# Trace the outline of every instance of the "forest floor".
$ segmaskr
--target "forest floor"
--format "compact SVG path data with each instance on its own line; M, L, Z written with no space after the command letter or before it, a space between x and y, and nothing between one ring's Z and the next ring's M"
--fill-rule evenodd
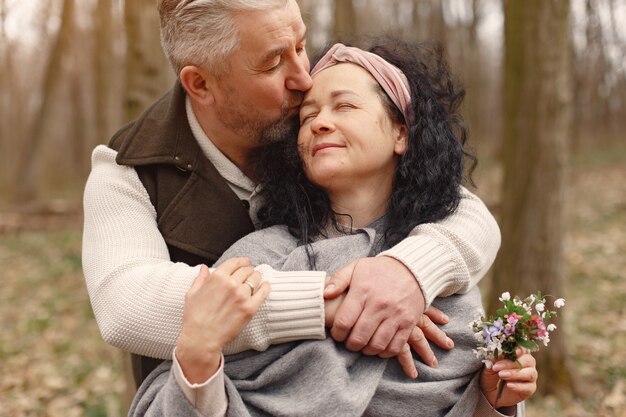
M124 415L126 386L122 366L122 354L101 340L90 306L81 271L81 213L78 205L58 207L27 215L8 212L0 213L0 264L1 268L0 319L0 416L87 416L92 417ZM534 397L529 403L527 415L531 417L563 416L568 417L626 417L626 304L626 148L603 152L595 152L573 159L569 176L568 215L566 247L567 280L565 297L568 302L563 312L572 369L583 395L579 398L567 393L560 396ZM488 166L479 171L480 195L492 205L498 196L485 195L485 190L493 190L498 178L497 172Z

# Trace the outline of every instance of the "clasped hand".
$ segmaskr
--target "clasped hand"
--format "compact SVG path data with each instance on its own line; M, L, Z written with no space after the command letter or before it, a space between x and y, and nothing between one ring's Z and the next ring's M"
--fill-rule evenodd
M426 364L435 367L439 364L427 340L444 349L451 349L454 344L437 325L447 324L448 320L444 313L432 307L424 311L424 298L420 288L413 275L401 262L389 257L382 256L371 258L363 258L348 265L333 275L328 284L325 292L326 304L326 325L331 328L331 336L338 341L344 341L347 348L353 351L360 351L367 355L376 355L386 358L396 356L407 377L416 378L417 372L410 349L413 348Z
M269 283L261 281L260 274L251 267L248 258L233 258L226 261L211 273L206 266L201 266L201 271L185 297L182 328L176 348L176 356L187 379L192 383L202 383L218 370L223 347L240 333L268 296L270 291ZM252 287L244 285L246 281L251 282Z

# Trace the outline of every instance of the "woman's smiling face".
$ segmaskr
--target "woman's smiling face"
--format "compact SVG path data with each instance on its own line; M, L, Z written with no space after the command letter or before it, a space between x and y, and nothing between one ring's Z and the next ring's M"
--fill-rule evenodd
M351 63L343 63L325 69L314 76L312 88L306 93L300 111L300 120L301 126L298 137L299 152L308 178L314 183L329 191L339 191L346 187L352 187L360 183L376 186L387 183L390 189L397 164L397 157L406 151L406 129L403 125L393 122L382 101L382 91L375 80L365 69Z

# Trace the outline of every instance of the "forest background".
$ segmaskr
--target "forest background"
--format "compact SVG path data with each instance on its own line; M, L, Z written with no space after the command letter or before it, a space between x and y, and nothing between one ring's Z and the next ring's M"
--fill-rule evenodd
M454 72L467 88L464 114L480 164L475 174L476 190L500 221L504 243L492 272L481 284L486 303L493 312L498 294L505 289L522 296L538 290L567 298L550 348L537 355L541 374L538 394L529 402L529 416L597 416L626 417L626 102L626 0L298 0L309 30L308 49L311 56L327 42L391 32L411 41L434 39L442 44ZM81 193L90 168L90 151L172 86L173 75L160 49L155 0L0 0L0 330L0 416L124 416L131 395L122 353L101 341L83 282L80 257L82 214Z

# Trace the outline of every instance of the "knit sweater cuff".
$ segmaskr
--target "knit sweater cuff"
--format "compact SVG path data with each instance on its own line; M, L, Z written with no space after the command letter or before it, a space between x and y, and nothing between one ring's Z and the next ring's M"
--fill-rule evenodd
M325 338L324 302L323 293L325 283L326 273L322 271L278 271L267 265L260 265L254 268L260 272L264 281L268 281L271 287L269 296L252 319L237 337L224 348L224 354L229 355L250 349L264 351L271 345L297 340L321 339Z
M463 261L455 258L455 253L447 247L428 236L419 235L408 237L392 248L377 255L391 257L401 262L412 272L421 288L427 308L437 296L446 295L456 292L459 288L451 292L449 286L458 287L455 277L459 272L455 270Z
M276 271L268 265L261 265L255 268L260 271L264 279L270 282L271 291L266 302L267 311L269 339L271 344L283 343L294 340L325 339L324 301L323 292L325 283L326 273L322 271Z

